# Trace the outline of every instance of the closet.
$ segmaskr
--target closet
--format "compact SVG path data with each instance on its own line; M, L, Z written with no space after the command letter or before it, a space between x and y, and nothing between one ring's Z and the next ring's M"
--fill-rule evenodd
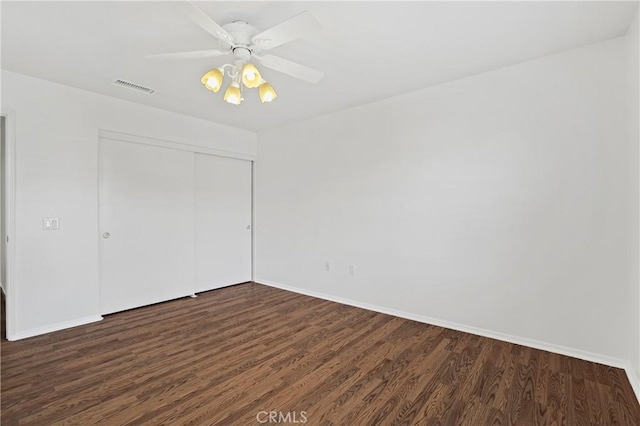
M99 144L100 312L106 314L186 296L208 290L251 280L251 161L199 152L189 145L166 143L162 146L101 137Z

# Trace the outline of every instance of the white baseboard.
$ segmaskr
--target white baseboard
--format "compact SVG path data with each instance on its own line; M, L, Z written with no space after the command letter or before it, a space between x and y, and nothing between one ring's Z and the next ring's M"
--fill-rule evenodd
M636 372L631 366L629 362L627 366L625 369L629 381L634 391L639 403L640 403L640 379L638 376L638 372Z
M498 340L529 347L606 365L625 370L637 397L640 403L640 383L629 361L564 346L488 330L406 312L332 295L264 280L258 278L255 282L269 286L339 303L415 321L477 335Z
M36 336L52 332L74 327L102 320L102 316L96 315L98 316L91 316L49 325L43 327L39 327L17 332L7 336L7 340L14 341Z

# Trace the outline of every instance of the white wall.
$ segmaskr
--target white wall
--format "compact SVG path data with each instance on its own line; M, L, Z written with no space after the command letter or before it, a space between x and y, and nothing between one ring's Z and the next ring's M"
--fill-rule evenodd
M202 120L68 87L2 70L2 108L16 111L16 260L13 286L15 302L13 337L19 337L94 319L98 316L98 181L97 166L98 130L103 129L203 146L246 154L255 154L256 134ZM43 217L60 217L60 231L42 231Z
M415 317L428 318L553 345L598 358L628 359L627 271L628 145L626 141L625 38L621 38L516 65L259 134L256 168L256 280L407 313ZM331 272L323 271L323 260L333 261ZM348 274L348 264L356 264L356 275Z
M639 172L640 150L640 83L639 54L640 48L638 11L635 18L629 29L627 36L628 80L628 105L630 154L629 159L630 163L629 206L629 284L629 338L628 338L630 358L634 370L636 391L640 399L640 245L640 228L639 224L640 216L640 176Z

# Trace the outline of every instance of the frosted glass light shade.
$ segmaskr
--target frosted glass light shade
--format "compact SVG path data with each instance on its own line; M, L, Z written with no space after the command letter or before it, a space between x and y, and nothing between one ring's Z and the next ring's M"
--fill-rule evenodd
M218 92L222 85L224 77L223 72L219 69L214 69L209 71L202 77L201 81L204 86L209 90L214 92Z
M224 95L224 100L231 104L238 105L242 102L242 97L240 89L238 83L232 83L227 89Z
M259 86L262 82L262 78L257 68L253 64L247 63L244 67L242 73L242 80L244 84L247 88L255 88Z
M259 86L259 94L261 102L264 103L270 102L274 100L278 96L275 90L269 83L265 82Z

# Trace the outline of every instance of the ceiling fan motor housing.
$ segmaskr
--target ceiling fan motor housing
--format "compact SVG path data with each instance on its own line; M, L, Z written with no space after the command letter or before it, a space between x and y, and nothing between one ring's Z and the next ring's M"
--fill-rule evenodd
M252 51L247 47L242 46L238 46L233 48L233 52L236 59L240 61L247 62L250 60Z
M234 41L232 48L242 47L246 48L250 51L249 47L251 46L252 42L252 37L258 33L258 29L249 24L245 21L238 20L225 25L222 27L233 37Z

